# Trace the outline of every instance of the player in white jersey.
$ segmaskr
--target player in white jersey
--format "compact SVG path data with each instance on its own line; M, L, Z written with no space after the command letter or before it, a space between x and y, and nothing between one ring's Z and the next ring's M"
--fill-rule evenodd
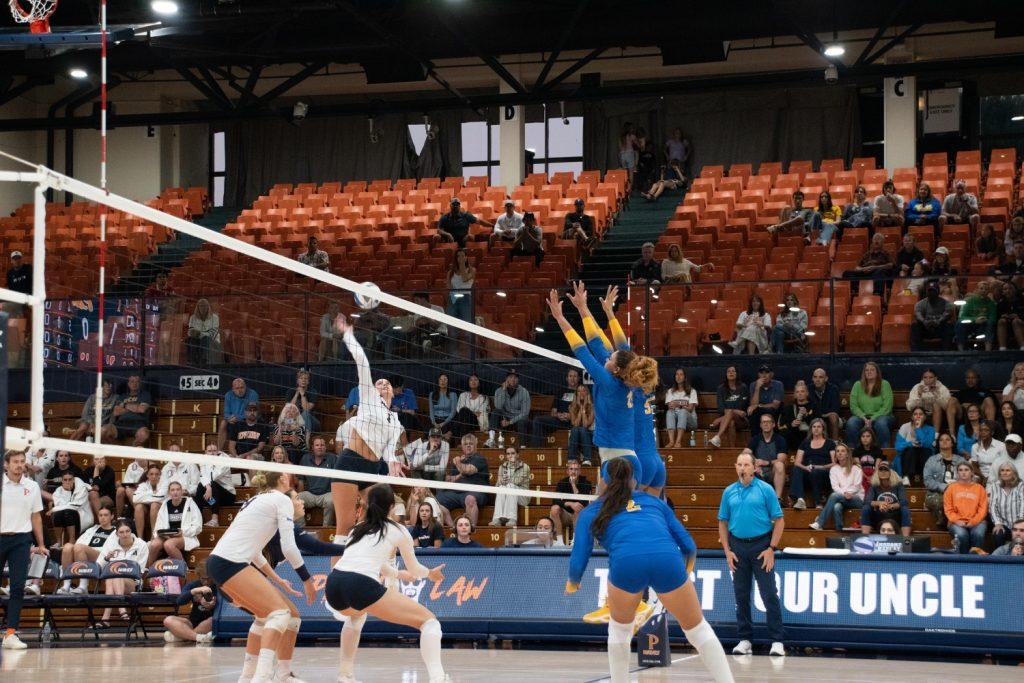
M415 555L413 539L407 529L390 519L390 513L396 501L391 486L377 483L368 490L364 519L353 528L344 556L336 563L327 580L325 590L326 602L344 623L341 638L341 652L338 683L356 683L354 676L354 659L367 612L380 619L421 630L420 650L429 674L429 683L443 683L448 680L441 663L441 627L433 613L417 602L397 591L389 591L382 584L382 577L396 577L406 581L429 580L435 582L443 580L442 565L429 569L419 563ZM405 570L397 570L390 564L397 551L405 564Z
M357 415L350 420L351 433L347 447L336 457L336 469L382 475L405 476L405 467L398 459L396 453L404 430L396 414L390 407L394 394L393 386L385 379L373 381L367 356L354 336L352 328L340 314L335 324L355 362L358 376L359 407ZM331 489L336 521L336 538L342 539L349 534L357 519L357 502L362 492L372 484L365 482L350 482L334 480Z
M242 509L214 548L206 563L207 574L236 605L254 615L255 621L249 632L260 639L258 656L247 651L240 681L299 683L291 674L291 658L300 624L297 608L272 585L271 580L288 594L298 597L303 595L292 588L289 582L278 575L262 555L263 549L276 533L280 534L282 552L302 580L307 604L312 604L317 592L295 542L293 518L303 513L302 502L291 494L292 478L288 473L261 472L252 477L252 482L263 490Z

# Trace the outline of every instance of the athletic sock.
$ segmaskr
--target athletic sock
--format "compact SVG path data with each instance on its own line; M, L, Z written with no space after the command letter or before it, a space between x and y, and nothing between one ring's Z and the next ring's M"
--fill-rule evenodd
M443 679L445 674L441 660L441 652L442 630L439 622L432 618L425 622L421 627L420 648L422 657L427 669L430 680Z
M62 584L62 589L66 591L70 590L72 581L71 579L65 579Z
M258 657L254 678L261 679L269 679L273 677L274 671L274 666L276 654L275 650L267 648L261 648Z
M87 589L88 587L88 580L86 579L79 579L78 584L78 588Z
M246 652L244 658L242 670L237 683L249 683L252 679L255 673L257 664L257 656Z
M699 653L705 666L711 674L716 683L733 683L734 679L723 648L712 628L706 620L702 620L694 629L684 630L684 634L689 642Z
M278 659L276 667L276 672L275 677L279 679L285 679L291 672L291 660L282 660Z
M628 683L629 677L629 665L633 627L633 622L621 623L609 618L608 627L608 655L611 683Z

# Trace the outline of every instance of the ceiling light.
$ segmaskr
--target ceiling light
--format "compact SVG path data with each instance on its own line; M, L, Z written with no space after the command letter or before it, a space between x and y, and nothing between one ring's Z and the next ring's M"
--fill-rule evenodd
M70 77L80 80L88 78L88 72L80 67L73 67L68 72Z
M179 9L177 2L173 0L152 0L151 4L151 8L154 13L161 15L176 15Z
M789 309L788 310L795 313L800 311L801 310L799 307L793 306L794 307L789 307Z
M834 58L840 57L845 54L845 48L843 45L836 43L829 45L825 47L824 52L825 57Z
M678 320L677 321L684 324L688 323L688 319L681 317L676 319Z
M496 291L496 296L503 298L507 297L507 293L503 291L498 291L497 293Z
M817 334L813 331L805 331L804 334L806 336L814 336Z
M723 354L723 351L721 347L716 344L715 343L712 347L713 351L717 353L718 354Z
M1016 122L1024 121L1024 115L1015 115L1011 117L1011 121Z
M535 331L539 333L542 333L546 331L543 329L545 328L537 326L539 327L535 327Z
M958 299L952 302L956 306L964 306L966 303L966 301L962 299Z
M713 305L717 305L718 301L717 299L711 299L710 302Z

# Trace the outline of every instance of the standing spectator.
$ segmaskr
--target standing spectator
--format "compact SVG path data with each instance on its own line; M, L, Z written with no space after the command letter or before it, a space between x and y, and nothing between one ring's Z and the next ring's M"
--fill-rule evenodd
M63 431L72 440L82 440L88 435L94 435L95 431L96 393L91 393L84 404L80 419L76 428L65 427ZM119 399L113 392L113 383L109 377L103 376L102 385L101 430L111 423L114 407Z
M776 495L781 503L785 478L785 469L787 462L787 445L784 437L775 431L775 419L769 414L762 414L759 421L760 431L757 435L752 435L746 447L740 454L752 456L756 476L772 485Z
M640 126L637 130L637 150L638 156L635 177L636 189L642 193L649 189L654 180L653 176L656 166L657 147L648 135L644 127Z
M571 368L567 371L565 388L555 398L550 414L537 416L532 419L530 447L539 448L543 446L545 437L551 432L561 429L571 429L572 425L569 412L569 408L576 396L576 390L580 383L580 375L578 369Z
M970 459L973 447L977 440L981 422L980 411L976 405L970 405L965 412L965 419L958 429L957 438L957 452L966 459Z
M450 445L443 437L441 429L434 427L429 430L426 438L420 438L408 444L404 449L411 475L415 478L444 481L449 459Z
M930 425L926 424L926 416L923 408L919 406L912 409L910 421L902 425L897 433L895 444L897 456L893 463L893 467L902 477L902 482L905 486L909 486L919 478L923 471L923 464L934 454L935 436L935 429Z
M428 394L430 428L439 430L444 434L446 439L451 438L452 432L451 423L455 416L458 399L454 391L449 389L449 379L447 374L441 373L438 378L437 389Z
M519 377L515 370L511 370L507 373L504 383L494 392L494 407L490 417L491 428L488 433L489 438L484 445L485 448L494 448L496 444L494 437L495 428L500 432L515 430L520 446L525 442L527 431L531 401L530 396L526 389L519 385Z
M1004 401L1000 406L1000 413L996 423L996 437L1004 441L1009 434L1024 435L1024 415L1017 411L1013 403L1009 401Z
M730 366L726 369L724 381L718 386L716 404L719 415L711 424L711 428L717 428L718 432L712 437L709 443L716 448L721 447L723 434L728 434L729 446L736 446L736 430L746 428L748 411L751 401L746 384L739 380L738 372L736 366Z
M877 232L872 238L868 251L861 259L856 268L843 272L843 277L856 280L865 279L872 279L874 284L873 291L880 295L884 294L887 285L892 283L888 280L894 273L895 266L893 258L885 249L885 235ZM858 286L855 281L854 286Z
M581 384L576 389L573 400L569 407L568 413L571 426L568 445L568 460L576 459L587 465L591 463L592 451L593 433L595 421L595 414L593 401L589 387Z
M450 204L450 212L441 215L438 221L438 236L442 242L455 242L460 249L465 248L465 244L471 224L477 224L493 228L494 224L484 219L479 218L472 214L461 211L461 201L456 197L452 197Z
M978 258L984 260L998 260L1001 255L1002 249L997 238L994 233L993 226L987 223L980 227L980 234L975 243L975 253Z
M720 538L728 565L733 574L738 634L740 641L733 649L734 654L751 654L754 631L751 616L751 578L755 579L766 611L766 626L772 643L770 655L784 656L782 613L774 575L774 554L777 550L784 528L783 512L770 486L755 477L755 464L753 456L745 451L738 456L736 463L738 481L727 487L723 493L718 516Z
M956 480L956 469L959 464L967 462L964 458L954 452L954 440L949 434L939 434L938 443L938 452L930 457L924 466L923 481L926 489L925 506L931 513L939 528L945 528L946 522L944 511L944 500L943 495L948 485Z
M340 314L340 307L338 302L333 300L328 303L327 311L320 318L318 357L319 362L336 361L339 357L339 351L341 347L341 335L336 332L335 322Z
M906 404L906 408L912 411L920 406L926 416L930 417L936 435L941 432L944 416L946 421L947 431L951 435L955 434L956 422L956 409L949 390L938 378L934 370L928 368L922 374L921 381L911 389Z
M47 512L57 536L57 543L61 545L76 540L83 529L92 526L94 518L88 503L89 486L81 479L67 471L61 478L61 486L54 490L52 498L53 507Z
M551 505L549 514L553 521L556 539L563 542L568 528L574 526L581 510L585 507L586 503L578 501L561 499ZM591 495L593 491L593 485L581 472L580 461L570 459L566 466L566 476L556 483L556 492L583 495Z
M104 428L104 436L111 440L133 437L133 447L142 447L149 438L149 413L153 404L150 393L141 387L141 378L139 374L134 373L128 376L126 387L126 394L119 397L113 410L111 424Z
M993 464L1008 457L1004 443L994 438L995 424L989 420L982 420L978 427L978 438L971 448L970 461L977 464L982 479L988 481L991 477L991 468Z
M887 520L900 524L901 535L909 536L911 532L911 515L904 487L897 477L892 473L889 462L882 460L877 465L865 498L861 516L861 534L871 534L873 529L878 529L882 523Z
M505 458L499 467L495 486L529 491L531 475L530 467L521 460L518 449L514 446L506 446L505 451ZM529 496L523 496L510 493L501 493L496 495L491 526L515 526L518 520L518 506L529 506Z
M647 242L642 245L641 252L641 258L634 262L630 270L629 278L631 283L637 285L653 285L660 284L661 270L661 264L654 257L655 245L651 242Z
M940 297L938 281L932 281L927 284L926 296L914 305L914 320L911 326L911 347L913 351L922 351L925 341L939 341L941 350L946 351L951 350L954 331L954 321L955 310L953 304Z
M446 481L485 486L489 484L489 473L487 460L477 452L477 438L470 433L462 437L461 444L462 453L450 459L445 479ZM436 499L441 506L444 521L447 526L454 526L450 511L462 508L473 526L476 526L480 509L488 504L488 494L448 489L441 492Z
M236 490L233 484L233 478L227 454L217 449L215 443L210 443L206 445L205 454L211 457L220 457L222 461L215 464L205 464L200 467L199 487L194 498L196 504L200 511L205 505L211 509L211 516L206 526L220 526L219 513L222 507L234 505L236 501Z
M483 547L480 543L472 539L471 535L475 530L476 525L467 515L463 515L456 518L453 527L455 531L455 535L446 539L441 545L442 548L461 548L466 549Z
M667 161L670 165L674 162L680 166L687 177L690 176L689 168L691 152L691 145L689 140L684 137L680 128L674 128L670 138L666 140L664 147L665 156Z
M330 527L335 524L334 507L331 495L331 486L332 478L302 475L297 478L298 499L303 502L306 512L319 508L323 510L323 526ZM327 445L324 438L319 436L312 439L312 447L310 452L305 454L299 462L300 466L332 470L336 468L336 458L327 451ZM295 520L296 524L301 527L305 525L305 517Z
M904 235L901 248L896 253L896 272L901 277L906 277L911 274L915 265L922 261L924 256L920 249L916 246L914 234L908 233Z
M839 414L841 402L838 386L830 382L827 374L824 368L816 368L812 374L812 383L809 389L809 399L811 403L811 412L826 421L830 437L834 440L838 440L840 426L842 421Z
M854 383L850 396L850 407L852 415L846 424L847 443L854 443L863 427L872 427L881 448L888 448L891 441L891 434L895 421L893 414L893 393L889 382L883 378L878 364L868 361L864 366L860 380Z
M820 508L830 477L830 471L836 463L836 443L827 438L824 421L816 417L811 423L809 436L799 445L791 474L790 498L794 499L793 509L802 510L807 508L806 493L808 479L811 486L812 495L811 499L816 508Z
M835 444L835 466L829 469L829 479L832 490L817 520L811 523L810 528L817 530L823 530L831 512L836 531L841 531L844 525L843 521L844 511L851 509L860 510L863 505L863 473L861 469L854 461L848 447L844 444Z
M537 224L535 215L530 211L523 214L523 226L515 238L511 252L511 256L534 256L535 265L539 266L545 255L543 244L543 229Z
M678 367L674 374L673 384L665 393L664 400L666 411L666 428L668 432L668 441L665 448L682 448L684 444L684 434L686 430L695 431L698 425L696 410L698 406L698 398L696 390L690 385L684 369Z
M802 352L806 350L806 342L805 333L809 323L807 311L801 308L798 299L794 293L786 293L783 310L777 316L775 325L771 331L771 344L773 353L783 353L785 349L785 342L789 340L794 341L794 351Z
M259 404L259 395L253 390L248 388L244 379L239 377L232 381L231 390L225 394L223 402L223 415L218 428L218 447L223 451L228 439L228 427L245 419L245 409L251 403Z
M881 448L877 445L874 432L871 428L863 428L860 433L858 442L853 451L853 458L860 466L863 472L865 480L865 493L869 485L870 479L874 472L876 465L881 461L886 459Z
M1014 243L1013 252L1009 258L1003 261L993 269L992 274L997 276L1016 277L1024 275L1024 241L1018 241Z
M318 241L315 236L310 235L307 240L307 250L298 256L298 262L326 272L330 272L330 263L329 256L326 251L318 249Z
M966 370L961 388L954 393L954 399L957 411L956 416L958 420L962 417L964 409L969 405L977 405L984 416L988 419L996 419L996 399L992 391L981 386L981 380L977 370L970 368Z
M961 307L955 331L958 349L963 352L969 343L975 340L983 340L985 351L991 351L995 335L996 321L996 302L990 297L991 285L986 281L982 281L977 284L976 292L967 296L965 305Z
M1002 401L1011 401L1018 410L1024 410L1024 362L1020 362L1014 365L1009 382L1004 388L1002 394Z
M792 196L792 206L787 205L781 209L779 222L766 228L769 233L784 232L792 230L802 233L809 243L812 230L821 230L821 215L811 207L804 206L804 193L797 189Z
M228 451L233 457L251 460L264 460L263 451L273 433L272 427L259 421L259 403L251 402L245 407L245 415L242 421L231 425L229 429Z
M678 161L672 160L667 166L663 165L660 168L660 172L659 176L651 186L647 192L641 192L641 194L648 202L654 202L662 195L665 190L683 189L687 183L687 177Z
M310 386L311 375L308 370L302 368L297 371L296 378L296 386L287 402L297 406L309 431L314 432L319 431L320 424L314 413L318 395Z
M1011 530L1011 537L1009 541L1003 545L995 549L992 554L994 556L1004 556L1008 555L1018 557L1024 556L1024 516L1014 521Z
M9 450L3 456L5 473L0 476L2 494L0 498L0 573L7 567L9 578L9 599L6 606L6 629L3 633L2 648L6 650L23 650L28 647L17 636L31 554L50 555L44 537L42 520L43 502L38 484L25 474L25 453Z
M896 226L902 226L904 222L904 198L895 192L895 185L891 179L885 181L882 186L882 193L875 197L873 209L873 227Z
M786 439L788 450L797 450L810 433L810 427L813 420L817 417L813 410L813 406L810 401L808 388L804 380L798 380L794 386L792 402L784 406L777 423L777 429Z
M586 252L591 251L597 239L594 223L592 217L585 213L585 200L577 197L574 202L574 211L566 214L563 226L562 239L575 239L580 248Z
M510 242L514 240L523 225L523 214L515 212L515 202L509 198L504 201L504 212L495 221L493 232L490 238L492 244L496 241L506 241Z
M858 185L855 190L853 201L844 207L841 219L837 225L841 236L841 232L846 228L865 227L871 227L873 218L873 204L867 198L865 189L862 185Z
M446 313L466 322L473 322L473 299L472 290L475 282L476 268L470 263L468 255L464 249L456 250L447 278L449 289L449 301ZM467 338L469 334L460 331L455 334L464 334Z
M399 421L406 430L421 430L421 419L417 413L418 407L418 401L412 389L404 386L404 377L395 374L390 381L394 391L394 396L390 405L391 410L397 413Z
M206 298L202 298L197 301L193 314L189 317L187 337L187 348L189 364L197 368L202 368L211 363L220 363L222 359L219 323L219 316L213 312L209 302Z
M308 435L305 424L298 409L294 404L286 403L280 413L272 439L273 445L280 445L288 452L289 460L292 464L298 464L307 447Z
M774 379L773 369L767 364L762 364L758 369L758 377L749 389L749 404L746 411L751 421L759 422L761 416L767 414L772 418L773 424L780 412L785 391L781 382Z
M627 171L627 191L630 192L634 182L634 175L636 170L638 157L637 144L637 137L632 123L626 122L623 126L622 132L619 138L619 158L621 167Z
M1024 296L1021 292L1013 283L1007 282L1003 286L1004 294L997 304L997 338L1000 351L1006 351L1011 341L1017 345L1019 349L1024 350Z
M918 189L917 196L906 203L904 214L906 226L920 226L931 225L935 230L936 237L941 234L941 230L945 222L942 216L942 203L933 195L929 183L921 183Z
M948 485L944 493L944 509L953 541L954 550L966 555L973 548L982 548L987 527L986 516L988 512L988 499L986 491L979 483L975 482L973 468L967 463L962 463L957 466L957 479Z
M199 546L198 536L202 530L202 514L192 498L185 495L185 491L178 482L172 482L168 488L167 497L161 504L154 527L153 536L149 544L149 558L145 565L149 566L163 555L175 559L183 559L183 552L188 552Z
M409 528L410 533L415 542L417 548L440 548L444 539L442 526L433 515L433 509L428 502L422 502L415 508L408 508L417 510L415 524Z
M1004 460L994 467L994 478L988 483L987 492L989 504L989 513L993 522L992 535L992 545L997 548L1005 543L1010 535L1009 529L1013 526L1013 520L1024 517L1024 485L1015 467L1011 462Z
M823 245L828 246L837 229L837 225L842 218L842 212L840 207L834 205L832 201L831 194L827 191L822 191L819 196L818 203L818 214L820 217L820 233L817 242Z
M736 326L736 337L730 344L737 354L745 352L748 354L765 353L769 350L768 334L772 327L771 316L765 309L763 300L759 295L755 294L750 297L746 311L741 312L737 319Z
M942 206L942 218L946 224L970 224L972 233L976 234L980 223L980 214L978 200L974 195L966 192L966 181L962 179L956 179L954 186L954 193L947 195Z
M463 392L459 396L456 413L455 426L453 433L454 438L461 438L464 434L476 431L488 431L490 408L488 397L480 392L480 379L475 373L468 377L468 390Z
M660 280L663 285L686 283L692 283L692 272L696 271L699 275L703 270L714 271L714 263L698 264L683 257L679 245L674 244L669 247L667 258L661 262L661 271Z

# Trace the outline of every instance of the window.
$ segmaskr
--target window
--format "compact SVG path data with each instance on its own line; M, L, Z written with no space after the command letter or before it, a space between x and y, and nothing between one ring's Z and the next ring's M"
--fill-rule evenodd
M225 132L213 132L210 139L210 184L209 189L214 207L222 207L224 202L226 167Z
M415 152L418 155L422 153L427 137L427 130L425 124L410 124L408 127L409 132Z
M463 174L466 179L476 176L490 176L491 184L495 184L498 171L500 144L499 146L498 126L490 126L485 122L462 122L461 129Z
M534 152L533 172L551 174L557 172L570 171L577 175L583 170L583 117L568 117L568 124L563 123L562 118L549 118L541 122L529 122L525 124L525 148ZM489 175L492 186L500 183L500 125L487 125L484 121L462 123L462 154L464 178L468 179L474 176Z

